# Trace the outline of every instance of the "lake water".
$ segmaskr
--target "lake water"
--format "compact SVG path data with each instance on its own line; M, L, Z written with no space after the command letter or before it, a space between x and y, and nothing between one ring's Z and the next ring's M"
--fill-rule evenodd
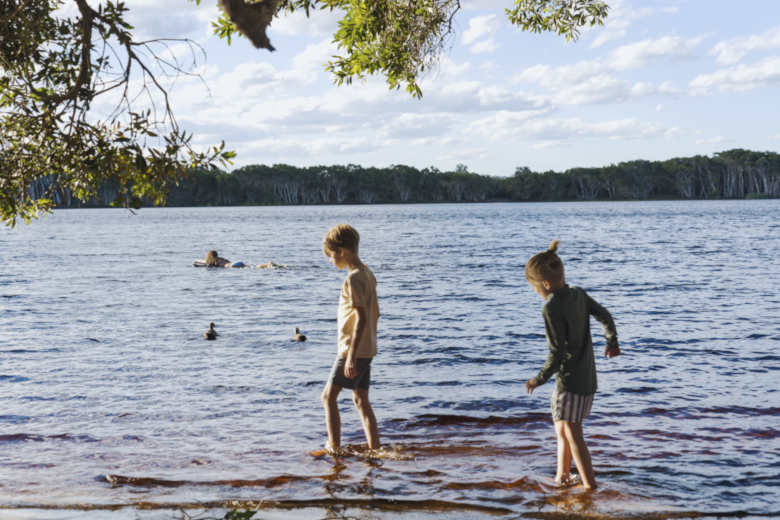
M311 518L335 514L332 505L352 505L365 518L443 514L471 519L477 515L570 512L780 515L780 200L738 201L144 209L134 215L124 210L61 210L44 220L0 234L0 518L77 518L104 507L265 507L264 517ZM543 366L547 353L541 310L543 302L524 281L523 264L556 237L564 241L560 251L570 284L581 286L614 314L624 355L616 359L598 358L599 388L585 431L601 488L596 493L554 488L556 442L549 411L552 382L528 397L522 385ZM371 398L390 457L382 459L310 457L326 440L320 395L335 355L337 302L343 276L321 253L321 236L338 221L351 223L362 233L361 256L376 274L381 312L378 355L373 364ZM294 268L273 270L192 268L212 248L230 260L257 263L273 260ZM348 391L342 394L343 443L357 447L365 440ZM605 348L600 324L591 322L598 355ZM212 343L200 337L212 320L221 336ZM309 337L305 344L289 341L295 326Z

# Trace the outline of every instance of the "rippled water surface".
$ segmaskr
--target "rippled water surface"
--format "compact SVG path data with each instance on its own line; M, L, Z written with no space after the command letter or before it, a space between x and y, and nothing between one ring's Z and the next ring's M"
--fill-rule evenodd
M428 507L515 514L538 511L780 513L780 203L776 201L593 203L244 208L142 209L136 217L123 210L64 210L28 226L0 232L0 507L215 504L228 500L298 504L388 504L390 500L417 501ZM549 411L551 383L526 396L522 384L539 370L547 354L540 299L523 280L524 261L559 237L569 283L583 287L614 314L623 351L619 359L598 359L599 390L585 431L601 487L597 493L554 489L556 443ZM335 355L337 301L344 274L330 266L319 247L328 227L344 220L362 232L361 255L377 276L380 302L379 354L373 363L371 397L389 458L315 458L306 454L327 440L319 397ZM189 263L214 248L230 260L257 263L273 260L293 269L194 269ZM355 447L365 440L347 390L342 407L344 442ZM222 335L213 343L201 338L211 320ZM605 346L600 325L592 322L597 353ZM289 341L295 326L310 338L305 344Z

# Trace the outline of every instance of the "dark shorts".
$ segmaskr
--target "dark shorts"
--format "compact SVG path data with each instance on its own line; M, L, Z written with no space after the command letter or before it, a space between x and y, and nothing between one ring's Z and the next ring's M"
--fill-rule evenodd
M357 358L357 367L358 375L352 379L347 378L344 373L346 361L346 357L337 356L331 371L328 383L329 384L353 390L358 388L368 390L370 386L370 373L372 358Z
M594 398L594 394L583 396L577 394L566 392L558 392L557 390L553 392L551 400L551 410L554 422L561 421L580 423L589 417Z

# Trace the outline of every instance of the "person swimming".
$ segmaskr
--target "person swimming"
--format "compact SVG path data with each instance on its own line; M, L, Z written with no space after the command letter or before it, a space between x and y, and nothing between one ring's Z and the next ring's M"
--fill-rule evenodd
M234 267L244 267L243 262L231 262L225 258L219 257L217 250L212 250L208 252L208 253L204 262L208 267L223 267L227 268Z
M242 262L231 262L228 260L219 256L217 250L213 250L208 252L205 260L195 260L192 265L195 267L221 267L228 268L232 267L237 268L259 268L266 269L283 268L287 266L270 261L266 263L254 265L246 264Z

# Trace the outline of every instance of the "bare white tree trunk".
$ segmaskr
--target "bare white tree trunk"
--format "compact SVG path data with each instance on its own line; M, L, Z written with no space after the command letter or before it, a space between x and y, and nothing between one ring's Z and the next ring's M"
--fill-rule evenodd
M322 198L323 202L328 203L330 202L330 198L331 188L332 190L330 183L325 182L320 186L319 191Z
M606 178L599 181L600 187L606 191L609 198L613 198L617 190L618 185L617 180L610 178Z
M590 175L578 175L575 180L575 184L577 197L582 200L592 200L598 196L600 189L598 182Z
M356 195L358 202L362 203L367 204L378 202L379 198L377 194L371 190L361 188L357 190Z
M299 183L296 181L290 180L286 177L274 180L274 195L276 200L290 204L298 204L299 190Z
M713 173L710 169L705 167L699 166L697 169L700 186L700 198L708 198L709 194L717 190L717 186L713 179Z
M450 200L456 202L460 202L462 199L465 191L465 187L462 182L458 181L454 181L449 184L448 188L448 192Z
M675 182L674 189L680 197L690 199L694 197L695 183L695 177L693 171L684 170L675 173Z
M655 177L637 172L632 172L631 174L633 183L632 184L632 190L633 198L638 199L645 199L649 197L657 186L659 181Z
M337 203L342 204L346 199L351 192L351 188L347 185L346 181L340 180L342 181L337 181L332 184L333 189L336 199Z

